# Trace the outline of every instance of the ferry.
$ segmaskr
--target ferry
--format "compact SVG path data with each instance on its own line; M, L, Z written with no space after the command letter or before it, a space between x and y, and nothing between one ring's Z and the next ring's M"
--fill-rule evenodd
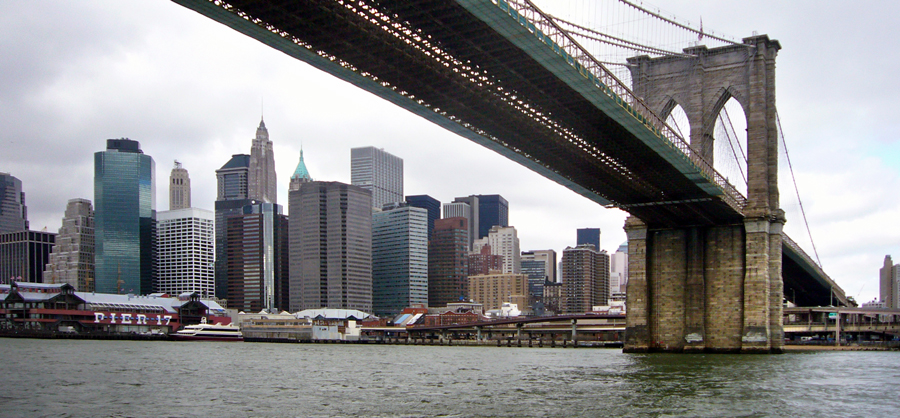
M187 325L182 329L171 335L172 339L186 341L190 340L221 341L243 341L243 337L239 327L232 324L225 325L215 324L208 324L204 317L198 325Z

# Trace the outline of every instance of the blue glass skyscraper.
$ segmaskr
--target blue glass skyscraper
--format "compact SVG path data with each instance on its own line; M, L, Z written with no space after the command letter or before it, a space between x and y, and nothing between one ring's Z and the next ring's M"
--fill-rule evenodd
M441 218L441 202L427 195L416 195L414 196L406 196L406 202L411 206L426 209L428 214L428 239L430 240L433 234L435 221Z
M477 195L478 199L478 207L479 213L478 220L478 238L487 237L492 227L497 226L505 227L509 226L508 214L509 212L507 200L499 195Z
M156 238L155 187L155 164L152 158L141 151L139 142L123 138L107 140L107 150L95 153L94 203L95 207L95 290L101 293L124 293L147 294L152 293L155 282L155 242Z
M577 230L577 245L591 244L595 247L595 251L601 251L600 242L600 238L601 232L599 228L581 228Z
M471 195L467 197L459 197L455 198L454 202L463 202L469 204L472 209L472 213L469 219L470 237L470 241L486 237L489 233L492 227L497 226L505 227L509 226L509 221L508 217L509 211L508 201L500 195ZM449 217L445 213L444 218Z

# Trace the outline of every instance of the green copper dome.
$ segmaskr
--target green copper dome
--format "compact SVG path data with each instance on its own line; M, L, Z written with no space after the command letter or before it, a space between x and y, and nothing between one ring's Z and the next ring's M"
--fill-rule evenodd
M312 180L307 169L304 162L302 149L301 148L299 162L291 178L293 179L297 178L307 180Z

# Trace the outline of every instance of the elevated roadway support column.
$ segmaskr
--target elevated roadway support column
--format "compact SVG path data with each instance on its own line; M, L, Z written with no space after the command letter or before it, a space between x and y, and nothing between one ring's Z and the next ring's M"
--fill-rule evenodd
M841 315L840 311L836 311L835 332L835 345L837 346L841 346Z
M573 347L577 347L577 319L572 319L571 322L571 339L573 343Z

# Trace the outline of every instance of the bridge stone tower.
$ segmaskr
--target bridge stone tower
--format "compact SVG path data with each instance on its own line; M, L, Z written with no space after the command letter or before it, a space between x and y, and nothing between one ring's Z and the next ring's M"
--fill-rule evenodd
M629 59L634 91L652 109L664 118L680 103L690 122L690 141L693 148L701 153L708 162L713 163L713 131L717 115L732 96L740 103L747 118L748 136L748 198L743 219L728 225L688 225L678 228L662 228L634 217L627 219L625 227L629 244L629 279L627 291L628 314L625 351L781 352L783 347L782 304L782 231L784 212L780 210L777 180L778 142L775 101L775 59L781 44L763 35L743 39L743 44L710 49L700 46L684 49L687 56L652 58L645 56Z

